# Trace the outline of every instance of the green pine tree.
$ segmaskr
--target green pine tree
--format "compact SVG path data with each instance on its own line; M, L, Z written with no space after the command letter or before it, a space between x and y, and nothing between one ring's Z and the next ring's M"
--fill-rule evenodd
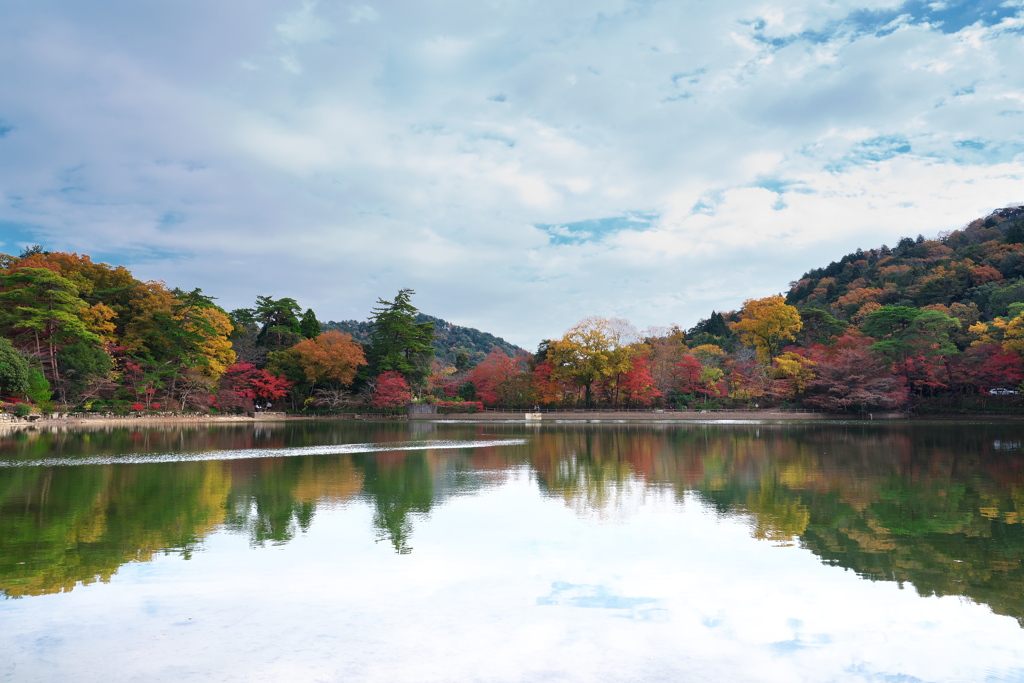
M302 317L300 325L300 332L306 339L313 339L320 335L322 331L321 325L312 309L311 308L306 310Z
M429 372L434 354L432 344L434 333L432 322L416 323L418 311L409 301L414 292L411 288L400 289L393 302L378 299L379 306L373 309L370 321L372 328L368 355L369 369L373 376L391 370L400 372L412 386L422 386Z

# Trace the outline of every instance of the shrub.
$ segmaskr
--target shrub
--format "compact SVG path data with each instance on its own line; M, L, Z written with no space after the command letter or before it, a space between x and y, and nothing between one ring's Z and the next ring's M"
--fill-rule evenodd
M474 413L483 411L484 408L482 403L478 401L439 401L435 404L439 413Z
M28 403L19 403L15 406L14 411L15 415L19 417L26 417L32 413L31 407Z
M464 401L473 401L477 399L479 395L475 383L471 381L467 381L458 388L457 396Z

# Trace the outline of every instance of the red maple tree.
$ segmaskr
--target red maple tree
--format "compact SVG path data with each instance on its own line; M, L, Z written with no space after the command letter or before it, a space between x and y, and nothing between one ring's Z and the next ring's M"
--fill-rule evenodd
M514 357L510 357L503 351L495 347L469 374L469 381L473 382L477 392L484 404L496 405L500 400L498 385L525 370L525 360L530 357L526 352L518 354Z
M411 395L408 384L403 376L395 371L387 371L377 377L376 384L372 395L371 404L374 408L381 409L403 406L411 400Z
M652 405L656 398L661 396L651 372L649 359L645 356L638 356L633 359L632 366L629 371L623 373L619 380L619 396L627 405L634 404L646 407Z
M235 410L250 411L271 407L272 401L284 398L293 383L281 377L276 376L249 363L236 363L228 368L220 380L220 390L217 396L217 407L223 410Z

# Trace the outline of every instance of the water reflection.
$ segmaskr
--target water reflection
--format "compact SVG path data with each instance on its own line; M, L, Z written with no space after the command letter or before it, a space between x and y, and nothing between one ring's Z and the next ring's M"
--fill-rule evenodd
M556 425L528 428L518 425L361 423L290 423L278 425L35 431L10 434L0 439L0 460L26 462L47 458L107 457L121 453L184 453L261 448L300 448L342 443L387 443L433 439L468 443L526 438L526 444L159 463L0 468L0 588L9 598L67 591L78 585L107 580L126 562L150 560L156 553L192 554L212 530L229 529L246 536L252 545L285 544L315 523L317 511L358 502L368 504L379 539L401 554L415 551L415 526L451 496L471 495L526 468L542 492L583 515L623 519L647 495L691 496L723 516L748 520L751 536L777 545L800 544L829 564L845 567L868 579L910 584L922 595L964 595L1024 624L1024 460L1018 428L1011 426L918 425L908 426L844 425ZM590 589L566 588L549 598L556 602L605 599Z

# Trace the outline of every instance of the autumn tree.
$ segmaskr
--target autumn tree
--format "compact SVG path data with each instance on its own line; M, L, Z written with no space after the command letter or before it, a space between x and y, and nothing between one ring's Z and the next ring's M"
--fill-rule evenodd
M727 355L725 350L714 344L704 344L696 346L691 349L692 354L702 365L707 366L720 367Z
M532 371L533 384L537 401L544 404L559 404L565 402L571 392L578 391L577 387L572 385L559 374L554 372L552 366L545 361L536 365Z
M795 398L806 392L809 384L815 377L815 367L817 363L801 354L792 352L785 352L776 357L770 376L776 381L773 387L773 393L780 398Z
M585 402L588 406L592 404L593 383L600 379L628 371L631 366L630 360L633 352L629 345L637 340L637 333L627 320L616 318L591 317L583 320L565 333L561 339L551 343L547 355L547 363L551 366L553 375L570 380L585 390Z
M193 363L200 367L203 375L212 379L216 379L225 372L227 368L235 362L236 357L229 339L233 327L229 318L223 311L213 307L205 307L189 311L179 309L181 323L186 334L195 335L196 341L196 354Z
M491 405L497 404L500 400L497 388L499 384L522 372L526 366L526 352L511 359L503 350L495 347L484 359L469 372L469 381L473 383L480 400L485 403Z
M535 405L538 400L538 394L536 382L532 372L520 372L499 382L495 389L499 404L506 407L529 407Z
M638 355L633 358L631 366L628 370L619 376L617 384L620 400L629 405L637 405L645 407L652 405L662 394L658 388L650 369L649 357L642 355Z
M644 340L643 345L639 348L640 352L645 354L649 362L650 372L661 395L669 395L672 391L674 367L689 351L686 345L686 334L676 326L669 328L650 328L643 333Z
M1009 351L997 345L980 345L972 347L967 351L968 371L971 383L976 391L984 391L998 386L1009 387L1018 387L1024 380L1024 362L1021 355L1013 350Z
M803 402L807 406L838 412L847 412L853 410L884 409L893 410L904 404L907 398L907 390L901 378L892 374L878 357L864 347L863 343L854 341L850 345L829 350L816 359L815 378L807 382L807 395Z
M1011 317L1004 327L1002 349L1008 353L1015 353L1024 356L1024 311L1016 305L1011 305Z
M724 380L725 375L724 371L720 368L712 366L702 366L699 377L698 392L703 395L706 402L709 398L725 396L727 390Z
M685 355L673 366L671 386L673 393L677 396L682 397L695 395L702 389L701 376L704 367L694 355Z
M803 328L799 312L796 308L787 304L782 296L777 295L759 299L750 299L744 302L740 315L740 321L731 325L732 329L737 333L745 344L756 348L759 361L764 364L770 364L781 348L783 343L788 340L795 340L795 335Z
M353 341L350 334L331 330L311 339L306 339L294 346L290 351L295 354L310 384L323 383L331 383L342 386L349 386L354 379L359 368L367 364L362 346Z
M379 375L376 379L371 398L371 404L374 408L383 409L401 407L408 403L412 398L409 386L402 374L396 371L387 371Z
M249 363L237 363L228 368L220 380L220 389L217 396L217 404L219 408L227 410L238 409L248 412L255 410L264 410L272 406L272 402L286 397L292 383L282 377L278 377Z
M748 347L739 349L725 365L727 372L725 379L728 397L735 401L746 402L759 401L768 393L771 382L769 367L759 362L758 355L754 349Z
M198 289L187 292L180 290L169 290L159 282L139 283L131 302L134 315L126 326L123 341L124 350L145 368L145 374L183 409L190 403L196 408L205 410L216 381L236 359L229 336L235 328L229 316L214 304L212 298L205 295Z

